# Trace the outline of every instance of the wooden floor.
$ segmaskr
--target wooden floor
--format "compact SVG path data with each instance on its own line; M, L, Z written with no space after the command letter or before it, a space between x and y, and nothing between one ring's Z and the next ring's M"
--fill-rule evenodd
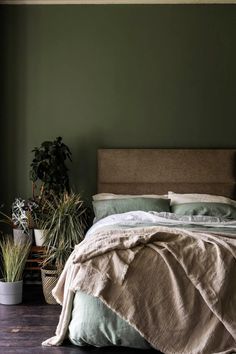
M57 354L83 354L87 353L98 354L144 354L157 354L158 352L154 350L137 350L125 348L109 347L105 348L85 347L81 348L73 345L68 342L59 347L42 347L41 342L54 334L61 308L59 305L49 305L44 302L41 287L40 285L34 286L26 285L24 291L23 303L15 306L10 306L0 305L0 354Z

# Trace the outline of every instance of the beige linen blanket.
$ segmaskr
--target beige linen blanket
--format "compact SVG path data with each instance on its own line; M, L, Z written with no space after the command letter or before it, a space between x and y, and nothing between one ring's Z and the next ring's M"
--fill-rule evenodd
M62 310L55 336L45 341L42 345L60 345L67 335L68 327L70 321L74 292L80 290L99 298L109 307L133 326L155 348L167 354L218 354L233 353L236 349L236 238L211 234L199 233L159 226L138 228L109 230L97 232L93 237L86 239L73 251L53 292L54 296L62 306Z

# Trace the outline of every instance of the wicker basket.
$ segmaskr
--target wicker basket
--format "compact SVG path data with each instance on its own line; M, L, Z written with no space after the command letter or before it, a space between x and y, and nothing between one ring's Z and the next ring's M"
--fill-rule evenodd
M52 291L56 284L60 275L60 272L57 270L50 270L42 268L41 269L42 283L45 300L48 304L57 304L57 303L52 294Z

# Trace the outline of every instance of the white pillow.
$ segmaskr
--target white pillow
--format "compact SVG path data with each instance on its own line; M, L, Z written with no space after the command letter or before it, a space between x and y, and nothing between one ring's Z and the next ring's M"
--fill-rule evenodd
M126 195L120 194L104 193L100 193L98 194L92 196L94 197L92 197L94 201L101 200L119 199L134 198L156 198L160 199L160 198L164 199L168 199L168 196L166 195L156 195L152 194L144 195L132 195L124 194Z
M204 194L179 194L172 192L168 191L168 198L170 199L170 203L171 205L175 205L189 203L205 202L212 203L219 203L228 204L233 206L236 207L236 201L226 197L216 195Z

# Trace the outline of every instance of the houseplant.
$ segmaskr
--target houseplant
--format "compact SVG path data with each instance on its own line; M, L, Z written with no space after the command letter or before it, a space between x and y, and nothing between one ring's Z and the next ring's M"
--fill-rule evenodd
M47 208L48 204L44 201L51 200L52 203L53 196L61 194L65 191L69 192L70 190L68 171L66 164L67 160L71 161L71 152L68 146L62 142L62 137L58 137L52 141L45 141L41 143L40 147L35 147L32 151L34 155L30 167L30 179L32 182L32 196L38 207L37 206L35 217L35 226L34 230L35 242L37 246L42 246L45 235L44 225L45 217L48 212Z
M32 244L32 231L34 223L35 212L37 205L33 200L29 199L28 200L20 198L16 198L12 204L12 212L10 217L1 211L0 210L0 214L4 217L0 221L8 224L13 227L14 243L23 243L30 239Z
M65 264L75 245L79 243L83 240L85 231L87 226L87 218L86 209L80 195L72 192L64 192L59 195L55 195L49 200L47 200L47 206L48 216L44 223L43 227L45 231L45 237L44 244L46 251L42 269L41 267L43 288L46 301L49 303L56 303L51 294L51 290L55 285L60 274L63 269Z
M62 193L65 191L69 192L70 188L69 183L68 169L66 163L69 159L71 162L71 152L68 146L62 142L62 137L58 137L53 141L44 141L39 147L35 147L32 151L34 155L31 165L30 174L30 179L32 182L32 189L33 199L38 198L39 200L45 195L51 194L51 192L58 194Z
M48 217L47 204L45 197L40 198L42 199L37 198L36 200L35 198L35 204L38 206L35 208L34 215L34 234L35 242L36 246L38 246L42 247L43 245L44 240L45 236L45 230L43 229L45 221L47 218Z
M35 202L31 200L27 200L20 198L16 198L12 205L12 216L13 228L14 242L17 243L22 243L26 242L29 238L32 244L33 239L32 238L34 214L37 207L36 203Z
M10 305L17 304L22 302L23 271L25 266L26 261L31 245L29 240L24 244L15 244L11 236L7 236L0 241L1 267L1 273L4 277L0 281L0 303L3 304Z

